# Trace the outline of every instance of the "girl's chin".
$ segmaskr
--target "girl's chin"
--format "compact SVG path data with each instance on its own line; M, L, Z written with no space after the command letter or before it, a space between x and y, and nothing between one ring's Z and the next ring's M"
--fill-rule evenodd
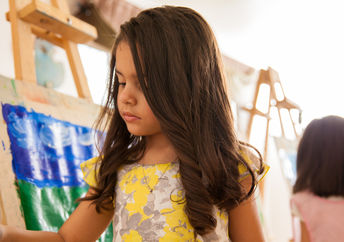
M147 136L144 134L135 132L131 132L129 131L130 134L134 136L138 136L136 137L141 136Z
M128 132L133 135L136 136L145 136L150 135L146 133L148 132L144 132L144 131L131 128L128 128Z
M136 136L153 136L157 134L159 132L150 132L146 130L138 129L133 129L135 128L126 127L128 128L128 132L133 135Z

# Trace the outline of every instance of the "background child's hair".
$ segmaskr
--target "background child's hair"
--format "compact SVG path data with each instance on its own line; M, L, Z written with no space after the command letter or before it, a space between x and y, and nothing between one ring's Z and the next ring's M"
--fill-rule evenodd
M181 179L185 192L184 198L181 202L185 202L185 211L191 224L197 233L204 234L216 228L216 220L214 216L214 205L221 209L228 211L252 193L256 184L255 174L241 155L241 144L237 139L233 126L232 114L225 86L220 53L212 31L204 19L196 12L188 8L165 6L146 10L122 25L112 52L108 98L104 109L98 120L98 127L102 122L109 125L105 141L101 151L101 164L99 168L98 183L95 194L85 199L94 200L98 210L114 195L113 199L116 199L115 188L117 181L117 171L121 165L137 162L143 155L145 148L145 138L132 136L127 130L125 123L119 115L116 101L117 97L118 83L114 70L116 63L116 49L120 42L124 41L130 46L140 85L150 107L160 123L163 131L171 142L177 152L180 168ZM246 167L252 178L252 186L248 193L243 190L239 182L239 174L238 167L240 163Z
M317 195L322 197L326 197L335 195L340 196L344 196L344 119L337 116L328 116L328 117L313 120L306 128L299 144L297 156L297 179L293 189L294 193L305 190L308 190Z

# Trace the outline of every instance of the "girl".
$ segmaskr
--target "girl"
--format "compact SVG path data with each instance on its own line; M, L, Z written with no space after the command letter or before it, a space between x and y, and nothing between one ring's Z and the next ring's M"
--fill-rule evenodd
M315 241L343 241L344 237L344 229L343 231L344 218L344 119L336 116L329 116L324 118L313 120L307 127L299 144L297 158L297 179L293 189L294 194L291 199L294 227L294 235L295 241Z
M47 232L21 231L13 228L3 227L4 238L13 241L24 239L28 241L93 241L97 239L113 219L114 233L114 241L258 241L264 241L254 201L249 199L253 192L259 176L263 174L264 168L261 162L257 165L249 158L244 145L238 141L234 133L231 109L224 84L225 82L221 67L220 55L214 35L205 20L196 12L188 8L167 6L142 11L138 16L123 24L114 45L110 69L111 70L107 101L98 121L98 128L105 124L108 128L106 138L101 150L100 156L82 164L86 182L90 185L90 189L77 208L57 233Z

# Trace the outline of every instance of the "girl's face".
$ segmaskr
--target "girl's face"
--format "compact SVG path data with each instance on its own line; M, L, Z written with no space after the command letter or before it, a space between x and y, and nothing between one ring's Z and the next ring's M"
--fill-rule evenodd
M138 80L136 71L129 45L123 41L118 46L116 52L116 65L115 74L117 77L119 86L118 90L117 103L120 115L125 122L128 130L130 133L136 136L149 136L161 134L161 128L159 123L149 106L142 91Z

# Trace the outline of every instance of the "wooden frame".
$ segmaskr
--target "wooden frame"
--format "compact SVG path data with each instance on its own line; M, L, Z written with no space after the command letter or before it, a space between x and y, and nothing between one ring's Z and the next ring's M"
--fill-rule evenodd
M6 18L11 22L13 50L15 66L15 79L37 83L36 78L34 56L34 40L35 36L42 38L64 49L66 53L79 97L84 98L92 102L92 99L76 43L84 43L97 38L97 32L95 28L87 23L76 18L70 14L66 0L51 0L51 5L42 2L38 0L9 0L10 11Z

